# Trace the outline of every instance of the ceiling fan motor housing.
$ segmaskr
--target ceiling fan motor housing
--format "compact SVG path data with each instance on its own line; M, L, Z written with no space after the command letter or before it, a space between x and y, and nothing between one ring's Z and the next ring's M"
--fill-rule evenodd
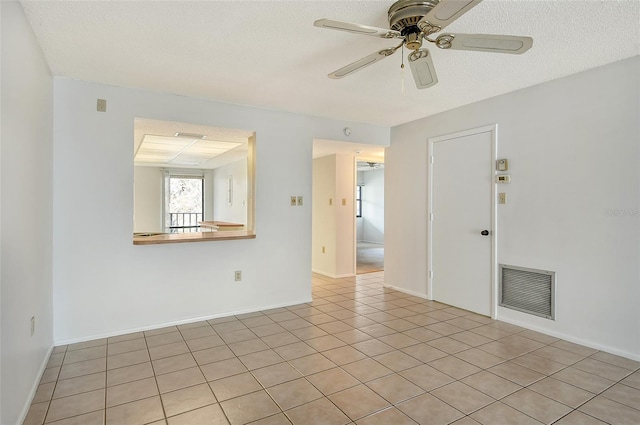
M420 20L434 7L439 3L439 0L418 1L412 0L401 0L394 3L390 8L388 12L388 16L390 28L400 32L405 38L405 46L411 50L418 50L422 45L422 32L417 25Z
M417 23L434 7L441 1L439 0L428 0L424 1L408 0L399 0L392 5L388 12L388 17L390 28L400 32L404 35L403 31L415 28L417 32L421 31L417 27Z

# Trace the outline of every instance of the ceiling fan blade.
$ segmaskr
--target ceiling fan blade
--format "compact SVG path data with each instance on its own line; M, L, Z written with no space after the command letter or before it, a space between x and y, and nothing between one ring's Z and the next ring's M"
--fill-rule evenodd
M408 56L409 63L417 88L422 89L430 87L434 85L438 82L434 66L430 55L428 49L421 49L411 52Z
M335 79L339 79L347 76L362 69L387 57L394 53L401 45L400 46L393 48L384 49L369 55L335 71L328 75L329 78Z
M440 2L435 6L418 22L417 26L427 35L438 32L467 12L483 0L440 0Z
M319 19L314 22L314 26L328 29L344 31L358 34L378 37L383 38L403 38L403 36L397 31L369 26L353 23L324 19Z
M501 53L516 54L522 54L531 48L534 40L530 37L502 35L478 34L443 34L436 38L435 42L437 46L443 49L464 50Z

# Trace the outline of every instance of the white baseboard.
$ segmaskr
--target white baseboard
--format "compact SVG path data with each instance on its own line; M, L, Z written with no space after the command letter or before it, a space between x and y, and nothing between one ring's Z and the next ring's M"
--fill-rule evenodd
M26 402L21 411L19 418L18 424L22 424L25 420L31 405L34 398L43 375L50 358L55 346L55 344L49 348L45 357L41 365L35 381L33 384L28 396Z
M377 241L361 240L363 241L358 241L360 242L373 244L380 245L384 245L384 242Z
M391 285L385 283L384 285L383 283L383 287L391 289L414 296L427 300L431 300L424 294L412 291L402 288Z
M181 325L235 315L239 315L249 313L291 306L305 303L312 302L312 298L306 298L301 300L279 304L262 306L238 310L191 318L142 326L138 327L92 335L75 338L63 339L55 341L55 346L65 345L105 338L113 337L142 331L146 331L171 326Z
M636 361L640 361L640 354L625 351L591 341L581 339L571 335L560 332L555 332L545 328L540 327L516 320L507 318L503 318L498 315L497 320L525 328L547 335L598 350L603 351L615 355L627 358Z
M313 269L312 272L318 274L335 279L350 277L352 277L357 276L354 274L346 274L336 275L326 272Z
M547 335L588 347L626 358L636 361L640 361L640 355L638 354L617 349L613 347L578 338L574 336L558 332L551 331L545 328L539 327L520 321L508 318L500 317L498 314L497 320L525 328ZM397 291L428 300L425 294L423 294L397 287L385 283L383 286Z

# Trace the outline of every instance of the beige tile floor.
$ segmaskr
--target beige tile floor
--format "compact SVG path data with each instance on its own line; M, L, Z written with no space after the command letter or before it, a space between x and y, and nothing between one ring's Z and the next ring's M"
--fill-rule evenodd
M639 363L444 305L383 288L383 273L371 273L352 278L335 280L313 275L313 303L154 330L59 347L54 350L24 424L107 425L150 424L159 425L256 424L265 425L296 424L359 425L468 424L640 424L640 378Z
M382 271L384 270L384 245L380 244L365 242L358 242L356 245L356 273L361 274Z

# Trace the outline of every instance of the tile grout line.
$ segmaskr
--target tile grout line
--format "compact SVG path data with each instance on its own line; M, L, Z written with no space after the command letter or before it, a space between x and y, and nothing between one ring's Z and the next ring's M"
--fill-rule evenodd
M601 396L610 401L635 410L639 409L620 402L613 398L605 396L604 393L619 384L629 388L630 390L637 390L637 388L625 384L622 381L640 371L640 368L635 368L633 371L626 367L618 366L619 365L599 358L594 358L595 354L606 353L598 350L587 355L569 349L571 345L558 346L553 344L567 342L560 339L551 342L542 342L522 334L530 330L516 326L511 330L504 330L510 328L506 326L503 328L499 326L490 326L501 322L484 323L477 321L478 325L470 328L460 328L460 330L452 333L440 334L439 337L424 341L421 339L414 338L417 342L406 346L387 344L391 349L388 353L404 354L408 357L414 359L420 363L416 367L426 365L448 376L453 380L449 383L441 385L428 391L418 386L424 392L393 404L366 384L385 377L384 376L400 375L403 371L410 370L412 367L396 371L395 369L391 369L389 374L365 382L354 377L358 383L339 392L362 385L367 388L390 404L386 407L367 414L363 418L374 415L380 412L391 408L397 408L396 405L404 403L424 394L429 394L451 407L466 417L497 402L502 403L501 400L524 389L535 392L538 396L554 401L571 410L563 416L555 419L554 422L576 411L578 412L593 417L584 412L577 410L597 397ZM440 333L429 329L427 326L435 325L439 323L455 326L454 323L447 323L459 319L475 321L473 318L467 318L473 314L453 314L455 307L441 306L432 310L419 312L410 309L409 307L425 305L425 309L429 304L438 303L430 300L422 300L410 303L411 295L399 295L394 291L383 287L377 294L366 294L367 291L372 291L372 287L380 284L374 282L366 283L341 280L327 281L328 283L318 283L314 276L314 288L318 288L312 302L301 304L307 307L291 308L296 306L283 307L279 309L272 309L272 314L284 313L283 309L295 315L298 318L290 319L291 321L302 320L310 325L302 328L284 328L281 324L289 320L273 321L284 330L273 334L267 334L261 337L253 329L271 324L260 324L257 320L254 325L247 325L244 321L252 318L268 317L271 316L263 311L249 313L249 315L228 316L232 319L219 324L235 321L242 323L244 328L250 331L257 341L261 341L266 347L264 350L253 351L245 354L259 353L260 351L271 351L281 357L275 349L300 342L312 348L315 353L287 360L282 358L283 361L250 370L231 348L229 344L240 343L246 341L255 340L253 338L230 343L223 339L224 346L231 350L233 357L242 363L246 370L260 384L261 390L256 391L265 391L272 401L279 407L279 412L257 420L263 419L283 413L288 419L293 420L289 416L272 397L268 390L255 374L255 370L283 363L286 363L300 374L300 377L283 382L275 385L280 385L297 379L304 378L305 383L309 384L323 396L316 400L313 400L291 408L290 410L313 402L325 398L340 411L348 417L345 412L332 402L332 400L329 398L332 394L325 394L309 380L309 376L324 372L324 370L305 375L290 362L299 358L307 357L311 355L319 354L334 366L326 370L339 369L348 375L353 376L342 367L359 361L357 360L339 364L334 362L323 353L344 347L348 347L363 354L366 358L360 360L369 359L387 367L381 363L375 357L383 356L385 352L370 355L353 346L361 342L376 341L385 344L387 343L379 338L384 338L385 336L400 335L410 338L412 337L404 333L413 329L426 329L436 333ZM448 338L469 347L459 351L451 351L452 352L441 350L446 355L442 358L456 359L474 367L480 369L476 372L466 376L471 376L481 372L495 374L489 369L507 363L515 365L543 376L526 385L523 385L511 380L512 379L499 375L495 375L512 382L522 388L496 399L482 391L479 391L495 401L468 414L461 412L453 406L434 394L430 394L439 388L459 381L463 385L468 385L461 381L466 377L458 379L430 365L430 363L439 359L434 359L428 362L423 361L411 354L405 352L404 349L423 344L439 351L439 348L428 343L439 339ZM573 368L587 375L592 375L612 382L596 393L590 393L594 395L575 407L567 405L544 394L529 388L542 380L548 378L556 379L564 384L588 393L592 392L553 376L567 369ZM543 345L537 348L525 349L525 351L517 355L505 358L500 356L501 362L487 367L479 366L458 356L460 353L476 349L493 356L497 356L490 351L485 351L482 347L487 346L492 343L501 342L510 346L509 342L503 340L516 336ZM410 317L425 315L429 317L429 313L450 310L454 317L442 319L442 315L436 319L436 322L422 325L410 321L407 322L412 323L412 327L400 330L402 328L389 328L393 331L391 334L374 336L359 329L366 326L359 326L356 323L359 318L367 319L375 322L375 325L387 326L386 323L398 320L405 320ZM477 345L465 344L465 342L451 337L464 332L470 332L483 338L487 338L486 334L473 332L485 326L493 328L498 332L505 332L506 334L497 338L492 337L489 338L491 340ZM618 368L625 372L623 377L612 379L601 374L594 373L585 364L585 368L577 367L576 365L588 359ZM337 334L343 332L339 330L325 331L328 326L321 326L326 324L339 323L351 328L344 332L357 331L365 333L370 338L364 341L352 340L352 342L347 342L335 336ZM554 362L563 366L551 373L531 368L530 365L518 363L517 360L529 355L537 356L545 361ZM561 352L569 353L582 358L569 364L558 362L550 358L544 357L536 354L537 351L547 347L551 347ZM69 350L69 346L65 346L60 367L57 372L51 396L49 399L43 421L45 421L54 399L53 396L61 380L60 378L68 351L78 351L95 347L88 347L78 348L76 350ZM262 339L276 334L288 334L296 337L298 342L273 347ZM149 360L163 411L164 420L168 420L159 388L157 377L146 335L144 334L146 350ZM325 348L323 345L317 347L309 344L309 341L330 336L340 341L341 344L338 347ZM106 340L105 353L105 405L103 421L106 423L108 380L108 372L109 342ZM293 333L296 329L312 328L326 334L303 339ZM194 352L188 344L182 329L175 327L192 358L194 358ZM309 318L323 314L331 317L333 320L315 323ZM394 319L377 317L375 320L369 317L375 314L383 313L395 317ZM351 289L342 289L339 293L333 289L341 289L339 284L345 282L351 286ZM220 335L209 321L203 321L213 330L214 335L220 337ZM205 381L213 394L216 401L220 405L220 402L212 389L209 381L207 381L205 376ZM200 372L204 376L202 365L196 361L196 366ZM360 299L370 299L369 303L359 301L358 294L364 295ZM358 311L365 311L369 308L376 310L375 312L359 313ZM296 310L305 310L304 316L297 314ZM525 415L536 419L517 408L514 409ZM199 407L179 414L183 414L206 406ZM406 315L406 309L416 314ZM221 409L226 419L229 420L224 409ZM311 311L316 312L316 314L306 314ZM181 354L169 356L165 358L175 357ZM171 343L161 344L157 346L168 345ZM333 298L333 300L328 302L328 298ZM232 398L242 397L244 394ZM513 345L518 349L517 343ZM192 341L199 338L191 338ZM397 310L395 313L389 311ZM235 376L239 374L234 374L229 376ZM513 329L520 329L514 332ZM346 298L342 300L339 297ZM335 308L330 306L338 306ZM119 354L127 353L128 351ZM86 360L79 360L78 362ZM402 314L398 316L396 314Z
M107 425L107 405L108 383L108 368L109 346L109 342L107 337L105 359L105 367L104 390L104 410L102 415L103 419L103 425Z
M188 349L190 354L197 366L204 379L207 386L211 392L215 400L223 414L228 423L231 424L231 420L229 418L227 414L222 407L221 402L218 398L213 390L210 385L210 384L202 370L201 365L197 361L190 346L188 345L187 340L184 340L184 336L179 327L178 329ZM205 407L212 405L207 405L205 406L201 406L179 414L173 416L176 416L190 412ZM216 336L220 336L217 332L209 322L205 321L212 330ZM165 411L165 419L168 423L168 418ZM155 368L154 371L155 374Z

